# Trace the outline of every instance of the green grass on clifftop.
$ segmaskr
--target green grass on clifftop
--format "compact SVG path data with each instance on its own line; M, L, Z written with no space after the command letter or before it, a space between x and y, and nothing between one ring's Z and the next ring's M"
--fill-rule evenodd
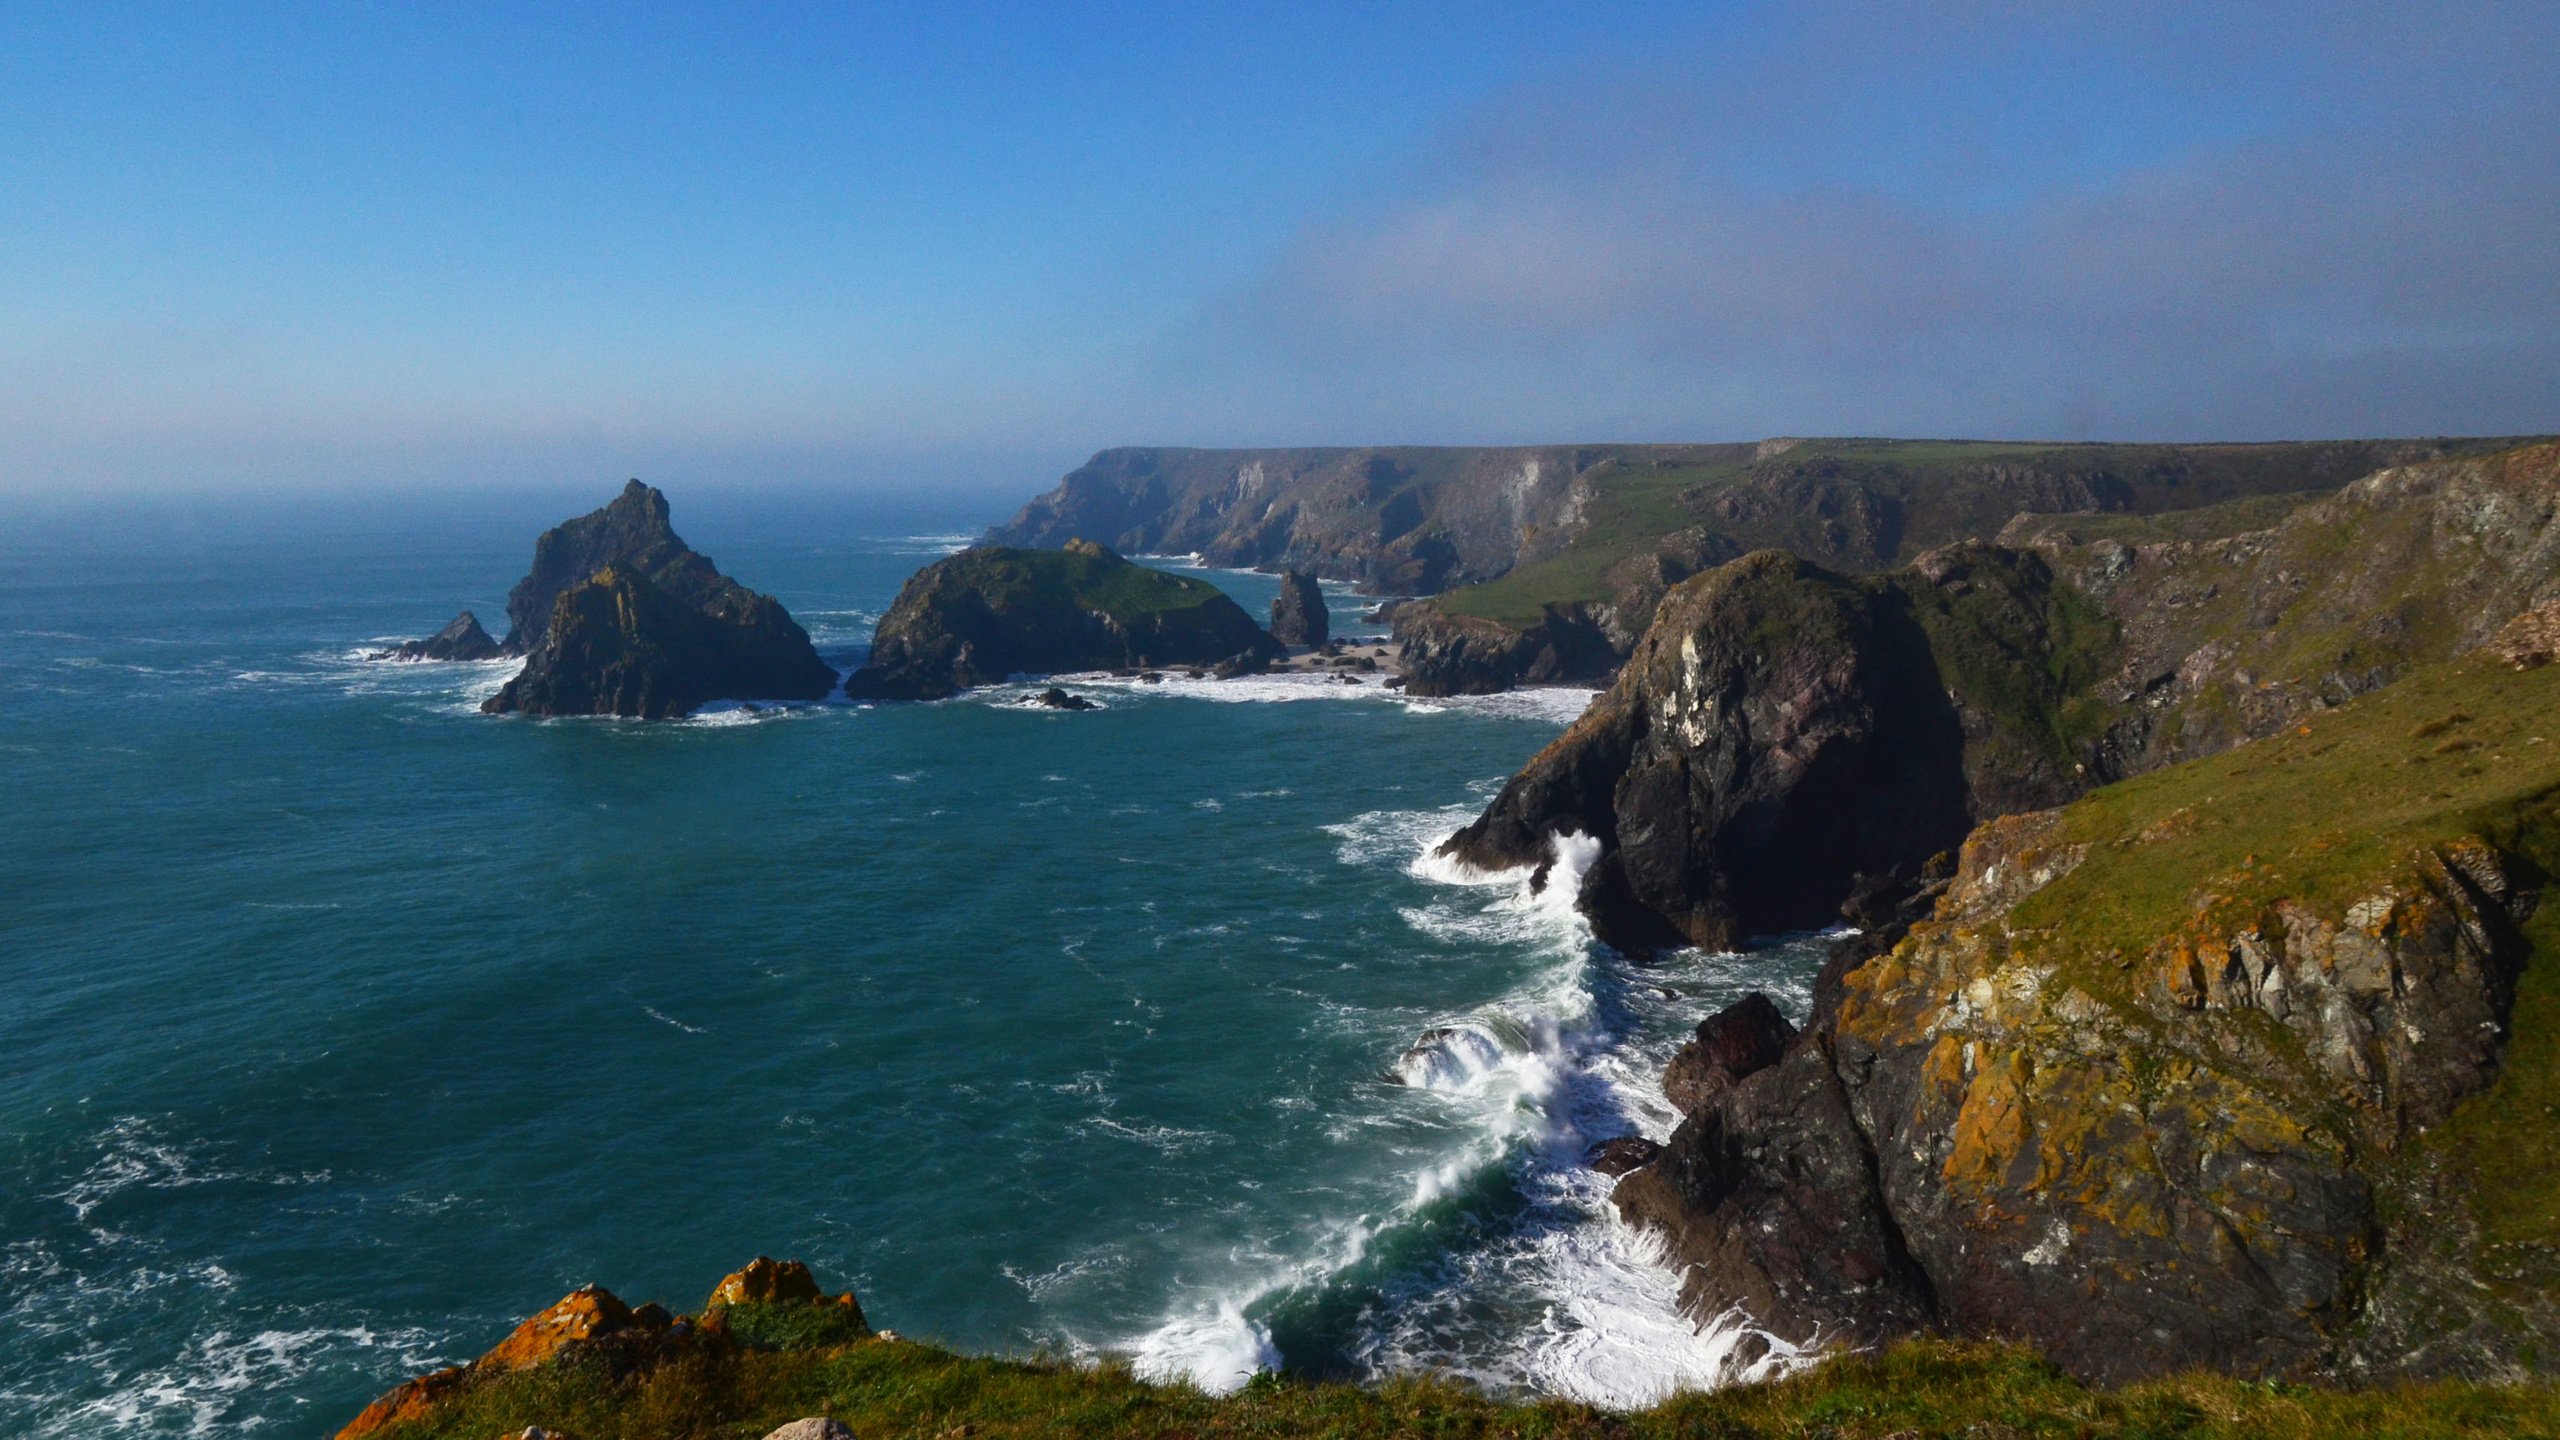
M1501 1404L1445 1382L1403 1379L1372 1388L1262 1378L1230 1398L1138 1381L1121 1369L969 1358L907 1342L874 1340L814 1348L699 1357L619 1382L598 1367L554 1366L517 1375L447 1404L425 1420L384 1433L407 1440L487 1440L539 1424L578 1440L752 1440L797 1417L830 1414L864 1437L1206 1437L1410 1437L1629 1440L1881 1440L1885 1437L2013 1437L2019 1440L2316 1440L2342 1436L2419 1437L2560 1436L2560 1390L2442 1383L2342 1393L2194 1375L2102 1392L2075 1383L2027 1351L1993 1346L1911 1341L1874 1355L1843 1357L1783 1382L1680 1397L1650 1409L1620 1414L1562 1402Z
M1209 582L1136 565L1098 547L1043 550L985 547L962 552L940 565L947 583L976 591L1001 608L1027 610L1070 606L1099 609L1119 618L1189 609L1218 602L1225 593Z

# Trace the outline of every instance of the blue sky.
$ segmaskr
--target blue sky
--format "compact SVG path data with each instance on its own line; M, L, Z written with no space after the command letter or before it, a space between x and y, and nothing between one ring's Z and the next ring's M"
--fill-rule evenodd
M629 472L714 483L1025 489L1104 444L1442 443L1868 433L2182 438L2560 429L2560 106L2537 67L2560 48L2560 7L2167 4L1190 6L51 5L0 5L0 492L23 495L570 481Z

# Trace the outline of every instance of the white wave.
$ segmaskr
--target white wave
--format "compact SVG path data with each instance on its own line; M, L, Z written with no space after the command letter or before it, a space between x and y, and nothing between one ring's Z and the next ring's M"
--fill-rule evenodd
M1406 1086L1452 1092L1473 1085L1500 1067L1507 1056L1503 1046L1487 1027L1476 1022L1428 1029L1399 1057L1391 1072Z
M1102 1115L1081 1122L1083 1128L1133 1141L1170 1155L1180 1155L1227 1143L1230 1137L1218 1132L1161 1125L1130 1125Z
M100 1157L65 1189L45 1197L69 1205L76 1220L85 1223L102 1204L129 1189L173 1189L223 1182L283 1185L321 1183L330 1178L328 1171L299 1174L229 1169L208 1161L196 1146L162 1138L152 1120L132 1115L115 1120L98 1137Z
M36 1433L47 1436L94 1436L102 1429L217 1435L234 1430L232 1409L244 1397L281 1388L322 1366L353 1366L359 1353L388 1350L400 1357L394 1366L369 1358L360 1362L366 1370L396 1369L413 1374L437 1364L434 1337L415 1328L382 1331L356 1326L284 1330L268 1329L242 1334L220 1329L195 1338L168 1364L108 1377L115 1390L81 1406Z
M649 1016L688 1034L700 1035L709 1033L707 1028L688 1024L676 1019L653 1007L644 1004L641 1007Z
M826 708L821 702L744 702L724 701L707 706L672 723L687 728L730 728L824 715Z
M1529 687L1490 695L1420 698L1403 696L1402 691L1394 692L1400 703L1416 713L1443 713L1451 711L1542 721L1563 727L1580 718L1601 691L1576 687Z
M1239 1305L1221 1304L1210 1313L1173 1319L1141 1339L1132 1349L1132 1370L1141 1378L1163 1383L1187 1382L1210 1394L1232 1394L1259 1372L1278 1369L1283 1360L1267 1327L1246 1317Z

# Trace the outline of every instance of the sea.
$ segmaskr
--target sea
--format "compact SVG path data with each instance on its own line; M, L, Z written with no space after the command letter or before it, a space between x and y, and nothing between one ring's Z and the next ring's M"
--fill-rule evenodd
M1823 948L1817 937L1638 965L1595 944L1566 901L1588 844L1565 844L1557 884L1457 870L1431 853L1591 699L1571 689L1434 701L1312 677L1070 681L1096 710L1037 709L1024 682L932 704L719 706L677 723L481 716L513 664L399 664L367 657L471 607L496 630L537 528L516 515L334 518L284 507L235 525L60 524L0 530L0 1435L327 1435L400 1378L470 1357L576 1285L693 1309L722 1273L759 1254L803 1259L885 1328L972 1352L1129 1362L1142 1373L1224 1391L1267 1367L1355 1380L1434 1370L1497 1392L1628 1406L1784 1366L1735 1316L1699 1326L1580 1157L1596 1139L1670 1131L1659 1070L1699 1017L1757 988L1801 1019ZM690 513L677 495L676 527L729 573L782 599L838 668L853 666L904 578L965 543L992 514L791 514L743 500ZM1277 578L1154 561L1203 575L1261 614ZM1337 624L1362 635L1365 599L1334 591Z

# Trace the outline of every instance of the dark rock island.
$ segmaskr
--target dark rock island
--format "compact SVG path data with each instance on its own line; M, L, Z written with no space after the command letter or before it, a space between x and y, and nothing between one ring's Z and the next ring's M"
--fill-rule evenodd
M1237 603L1209 582L1137 566L1098 544L1076 541L1054 551L982 546L953 555L911 576L875 633L870 662L847 679L846 694L858 700L930 700L1015 676L1136 667L1219 666L1246 659L1259 666L1283 650Z
M545 532L538 541L532 571L511 591L509 648L526 654L525 669L482 706L485 712L665 718L684 715L712 700L817 700L832 690L836 677L780 603L730 580L671 531L664 494L635 480L609 506Z
M1272 605L1271 634L1284 645L1322 647L1330 637L1329 611L1316 578L1303 570L1289 569L1283 572L1281 590Z
M369 658L377 660L420 661L482 661L500 658L509 652L483 628L473 611L464 610L432 637L407 642L375 653Z

